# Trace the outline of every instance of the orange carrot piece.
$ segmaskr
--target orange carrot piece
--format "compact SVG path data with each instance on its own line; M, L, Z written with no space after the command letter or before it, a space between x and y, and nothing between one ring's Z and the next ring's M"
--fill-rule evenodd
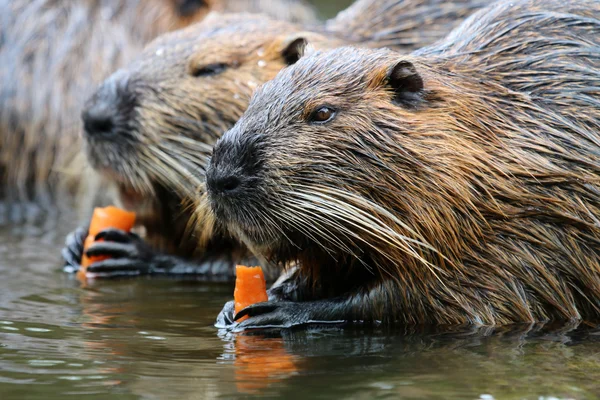
M268 297L266 289L266 283L263 272L261 267L250 267L238 265L236 268L236 283L234 292L235 310L236 314L243 309L250 305L261 302L267 301ZM246 316L239 321L246 319Z
M130 231L134 225L136 216L134 212L130 212L113 206L109 206L104 208L95 208L90 224L89 235L94 236L94 237L103 230L110 228L119 229L125 231Z
M113 206L109 206L104 208L95 208L93 214L90 224L88 235L84 243L84 253L94 242L95 236L102 231L108 228L114 228L129 232L134 226L136 217L135 213L126 211ZM79 272L81 276L85 276L86 267L95 262L103 260L107 258L102 256L90 257L83 255L81 263L82 267Z

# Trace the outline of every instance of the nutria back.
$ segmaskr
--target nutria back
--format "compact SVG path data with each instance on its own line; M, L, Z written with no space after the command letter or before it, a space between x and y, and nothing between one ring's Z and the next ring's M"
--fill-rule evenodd
M307 55L256 91L244 116L217 143L206 175L211 208L218 221L265 258L283 265L291 263L301 268L293 281L292 299L303 303L283 303L274 315L255 310L246 326L268 320L271 325L305 323L321 319L421 323L457 323L500 324L564 319L596 321L600 319L600 37L600 3L593 1L524 0L500 2L476 14L441 43L406 57L388 50L369 50L349 47Z
M227 13L259 13L264 14L274 19L304 24L315 24L318 20L317 14L313 6L307 0L280 0L276 1L270 0L227 0L213 6L212 11Z
M358 43L371 42L371 47L389 47L398 49L406 52L422 48L442 39L474 12L491 4L493 0L411 0L407 1L389 0L376 1L370 0L358 0L348 8L326 23L327 31L343 35L348 38L350 42Z

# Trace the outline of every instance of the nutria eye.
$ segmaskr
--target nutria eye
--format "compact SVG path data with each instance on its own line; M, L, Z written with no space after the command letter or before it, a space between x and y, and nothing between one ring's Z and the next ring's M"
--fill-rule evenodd
M228 65L224 63L215 63L196 68L192 68L191 73L192 76L196 77L216 75L222 73L226 68L227 70Z
M311 113L309 117L309 122L321 123L325 123L333 119L336 113L334 109L326 106L323 106L318 108Z

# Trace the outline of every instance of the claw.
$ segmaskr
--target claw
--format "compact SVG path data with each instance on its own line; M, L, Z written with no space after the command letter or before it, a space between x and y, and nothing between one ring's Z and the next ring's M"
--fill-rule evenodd
M252 319L245 320L239 323L234 324L232 327L232 332L239 332L250 329L286 329L300 324L295 324L291 322L285 323L276 318L272 318L268 316L262 316L260 317L256 317Z
M94 263L87 268L87 272L91 274L105 278L124 276L133 276L142 274L148 269L146 264L138 260L125 258L109 259Z
M68 273L73 273L78 271L80 267L80 263L82 256L84 242L88 232L87 226L86 228L78 228L66 236L65 243L65 247L61 250L61 254L66 264L63 270Z
M126 232L125 231L113 228L109 228L100 232L96 235L95 240L99 240L101 239L107 241L121 243L130 243L140 237L132 233Z
M127 244L116 242L96 242L88 248L85 255L89 257L98 256L123 257L138 258L139 255L136 246L132 244Z
M234 321L237 321L245 316L253 317L257 315L268 313L275 311L279 306L277 302L261 302L263 303L258 303L248 306L240 311L234 317Z
M87 235L87 229L82 228L78 228L69 234L68 234L65 240L65 247L71 250L71 252L77 256L81 257L82 252L85 239Z
M269 302L258 303L245 308L235 315L233 323L228 326L229 330L236 332L242 331L246 329L285 329L308 325L323 326L328 326L345 324L347 320L338 318L341 304L334 301L301 302L283 301L267 301ZM249 316L245 320L238 322L243 316Z
M235 323L229 328L236 332L242 331L246 329L273 329L290 328L294 326L305 324L309 322L308 313L309 310L301 303L272 301L268 302L258 303L245 308L235 315L234 321L238 321L245 316L250 317L243 321Z
M69 248L65 247L61 251L62 256L65 261L66 265L65 265L63 270L68 273L73 273L78 271L80 264L80 258L76 257L73 253Z

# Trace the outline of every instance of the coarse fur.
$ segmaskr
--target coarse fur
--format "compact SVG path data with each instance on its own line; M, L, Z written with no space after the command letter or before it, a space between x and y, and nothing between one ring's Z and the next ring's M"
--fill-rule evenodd
M217 143L206 175L211 206L219 221L269 261L300 266L287 283L271 292L274 301L246 309L237 316L252 316L238 327L288 326L319 321L380 321L385 323L496 324L558 320L600 320L600 3L592 0L505 0L475 14L441 43L405 57L388 50L368 50L349 47L307 55L256 92L243 118Z
M461 18L488 4L490 0L457 0L448 2L435 13L430 10L440 7L442 0L359 0L336 17L319 26L272 20L264 16L243 14L211 14L203 22L182 30L161 36L149 45L138 59L105 81L88 103L87 110L106 105L111 110L116 125L109 136L88 128L85 137L88 157L91 165L105 177L117 184L120 200L143 216L152 244L180 255L190 256L223 246L230 251L230 244L225 245L220 234L214 232L210 215L197 216L201 229L191 236L185 229L195 210L185 206L195 197L215 141L238 120L246 108L255 88L272 78L283 68L295 62L307 41L316 49L328 49L351 43L369 47L388 46L404 51L411 50L440 38L460 22ZM429 35L422 36L421 31L428 31Z
M83 182L82 192L89 193L98 182L94 179L87 180L83 178L84 163L80 156L81 109L86 99L92 94L98 83L139 54L144 45L159 35L203 19L210 10L264 12L276 17L289 18L295 21L315 21L314 10L301 2L288 0L73 0L0 0L0 127L0 194L3 199L16 202L31 200L57 207L66 203Z

